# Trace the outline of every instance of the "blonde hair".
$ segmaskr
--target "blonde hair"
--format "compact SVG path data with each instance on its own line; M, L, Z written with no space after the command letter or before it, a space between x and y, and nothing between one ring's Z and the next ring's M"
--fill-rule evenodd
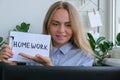
M60 8L67 10L70 18L71 26L73 31L73 35L71 39L72 39L72 40L76 45L78 47L83 51L89 54L90 52L90 54L93 53L93 52L88 42L88 41L85 36L83 32L82 26L81 25L80 18L79 14L75 8L76 7L73 7L70 3L61 1L57 1L59 2L54 3L49 9L45 17L45 19L43 25L43 34L49 34L48 25L49 27L51 19L55 12L56 11L59 9L62 9Z

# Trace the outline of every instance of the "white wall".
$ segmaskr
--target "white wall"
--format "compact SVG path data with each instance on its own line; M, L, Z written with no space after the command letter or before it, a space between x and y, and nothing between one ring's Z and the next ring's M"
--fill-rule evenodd
M23 22L23 21L27 23L30 23L30 27L29 32L37 33L41 33L42 29L42 25L44 16L45 16L46 12L50 5L56 1L58 0L0 0L0 36L4 37L5 39L8 35L9 30L13 30L15 27L17 25Z
M107 36L108 39L109 37L108 38L109 31L109 27L111 26L107 25L110 23L108 23L110 18L109 11L110 7L108 5L110 0L100 0L100 9L101 7L100 11L101 13L103 26L100 27L100 32L102 36ZM101 11L101 9L102 9L102 10Z
M116 34L120 32L120 0L116 0Z
M59 0L0 0L0 36L4 37L5 40L8 35L9 30L13 30L16 26L17 25L23 22L30 23L30 27L29 32L36 33L41 33L42 29L42 25L44 18L45 15L47 10L51 4ZM102 19L103 25L100 30L101 30L102 35L108 36L107 35L108 26L107 22L108 8L106 7L109 0L100 0L101 4L100 2L101 9L105 10L102 14ZM83 13L85 12L81 12L79 13L83 15L80 16L85 19L81 19L85 22L82 23L84 23L87 31L88 28L86 26L88 23L85 21L89 19L87 17L86 19L87 12ZM88 11L93 8L90 8L90 6L87 4L88 9L89 7L90 9ZM95 1L97 0L93 0Z

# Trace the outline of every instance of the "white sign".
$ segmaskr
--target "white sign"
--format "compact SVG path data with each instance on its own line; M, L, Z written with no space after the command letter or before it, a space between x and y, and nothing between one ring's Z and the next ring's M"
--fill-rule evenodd
M101 18L99 12L100 11L96 11L96 13L92 12L89 12L88 15L90 23L90 27L95 27L102 26Z
M8 59L12 61L27 62L31 62L31 60L25 58L19 55L20 51L21 52L28 54L32 56L36 56L34 55L38 54L45 56L48 56L49 58L50 46L50 42L51 38L50 35L37 34L22 32L12 31L10 32L9 41L9 45L11 48L13 52L13 58Z

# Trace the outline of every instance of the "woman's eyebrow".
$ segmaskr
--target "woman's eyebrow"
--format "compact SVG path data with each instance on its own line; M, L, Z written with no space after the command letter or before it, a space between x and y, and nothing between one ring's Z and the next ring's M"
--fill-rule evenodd
M55 20L51 20L51 22L61 23L59 21ZM70 21L66 22L64 23L70 23Z
M55 22L60 23L59 21L55 20L51 20L51 22Z

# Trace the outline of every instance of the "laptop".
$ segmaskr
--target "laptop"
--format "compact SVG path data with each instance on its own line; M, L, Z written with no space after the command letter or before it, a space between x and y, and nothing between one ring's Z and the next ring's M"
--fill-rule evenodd
M0 80L120 80L120 67L103 66L86 67L72 66L53 66L49 67L45 66L24 66L26 65L19 66L21 65L17 66L14 66L8 65L4 63L1 62L0 65L0 78L1 78Z

